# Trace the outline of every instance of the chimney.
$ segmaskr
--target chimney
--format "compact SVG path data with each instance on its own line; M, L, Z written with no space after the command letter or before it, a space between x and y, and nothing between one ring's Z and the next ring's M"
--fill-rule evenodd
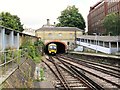
M49 27L50 23L50 20L48 18L47 20L47 24Z
M54 22L54 25L56 25L56 22Z

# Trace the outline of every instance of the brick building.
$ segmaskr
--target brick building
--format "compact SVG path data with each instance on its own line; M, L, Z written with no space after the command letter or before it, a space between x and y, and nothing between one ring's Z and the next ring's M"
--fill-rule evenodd
M95 6L90 7L90 10L88 16L88 34L91 34L96 33L100 35L101 35L105 34L105 30L102 24L103 20L105 17L107 15L111 13L114 13L119 14L120 12L120 0L102 0L100 1L94 5Z

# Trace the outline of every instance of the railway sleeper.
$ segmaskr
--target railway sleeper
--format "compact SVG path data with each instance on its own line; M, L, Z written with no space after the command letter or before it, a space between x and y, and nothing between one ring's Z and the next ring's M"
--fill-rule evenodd
M71 89L73 88L74 90L74 88L78 89L85 88L89 88L87 87L86 87L82 84L76 84L78 85L74 84L71 84L69 85ZM54 87L61 89L65 88L62 86L64 85L59 84L58 84Z

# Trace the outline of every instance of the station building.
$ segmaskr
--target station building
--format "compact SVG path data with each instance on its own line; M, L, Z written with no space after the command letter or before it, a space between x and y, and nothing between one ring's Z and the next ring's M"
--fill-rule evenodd
M87 19L88 17L88 34L91 35L94 33L98 33L99 35L103 35L105 32L105 30L102 24L103 22L103 18L104 20L105 16L111 13L113 13L120 14L120 0L101 0L93 6L90 7L90 9Z
M75 27L55 27L55 25L50 25L49 19L47 19L47 24L35 31L36 36L41 38L41 40L45 43L46 47L47 48L50 43L54 43L57 44L58 48L57 48L59 52L65 52L67 49L72 50L75 48L75 39L80 36L83 35L83 30L79 29Z

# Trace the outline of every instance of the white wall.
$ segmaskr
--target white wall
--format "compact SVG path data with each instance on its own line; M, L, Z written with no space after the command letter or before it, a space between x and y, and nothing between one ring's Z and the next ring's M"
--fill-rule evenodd
M13 47L12 46L12 39L11 34L7 35L6 33L5 36L5 41L4 39L5 44L5 48L10 48L11 47L12 48L17 48L17 45L19 44L16 44L20 42L17 41L17 36L13 36L14 40L13 38ZM0 51L2 48L2 36L0 32L0 43L1 41L0 46Z
M20 43L21 45L20 39L21 41L20 37L21 39L19 32L13 31L15 30L10 30L0 26L0 51L3 51L7 48L14 48L19 49ZM9 32L9 35L5 34L5 30L9 30L10 34ZM29 35L25 34L26 36L34 38L31 36L27 36ZM36 36L35 39L37 39ZM15 35L16 34L18 35Z
M100 46L95 45L82 42L80 42L80 45L84 46L88 48L89 48L102 52L110 54L111 52L109 48L107 48Z
M17 41L17 36L14 36L14 48L17 48L18 43L17 45L18 42Z
M105 53L109 54L117 52L117 48L110 48L112 49L104 47L96 45L86 43L82 42L77 42L77 44L84 46L91 49L99 51Z
M17 46L18 44L17 43L20 43L17 41L17 36L16 36L15 35L13 36L13 41L12 41L12 37L10 33L9 35L5 34L5 48L9 48L10 46L11 48L17 48ZM12 42L14 42L12 43ZM20 38L20 37L19 38ZM12 46L13 45L13 46Z
M111 48L111 53L113 53L117 52L117 48Z
M5 33L5 48L11 47L10 46L10 35L6 35Z

